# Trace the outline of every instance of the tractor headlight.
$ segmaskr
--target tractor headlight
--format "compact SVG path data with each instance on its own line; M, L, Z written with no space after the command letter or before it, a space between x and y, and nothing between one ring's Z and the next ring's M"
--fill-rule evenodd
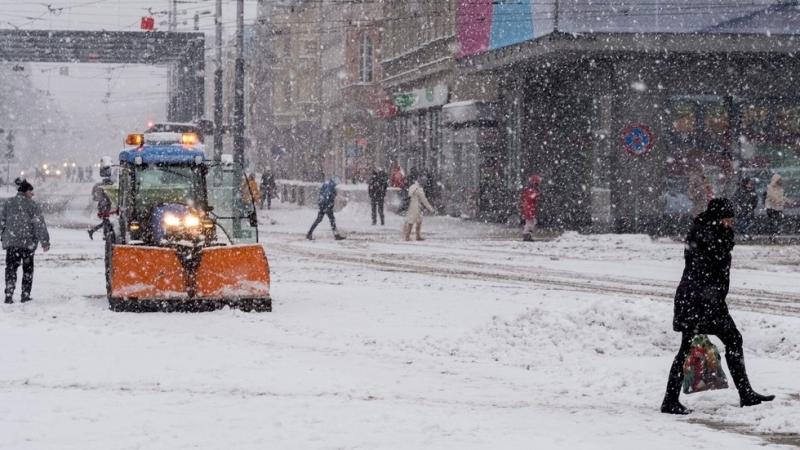
M163 222L166 227L178 227L182 224L180 218L172 214L168 214L163 217Z
M200 219L198 216L189 214L191 215L187 215L184 219L184 226L187 228L195 228L199 226L200 224Z

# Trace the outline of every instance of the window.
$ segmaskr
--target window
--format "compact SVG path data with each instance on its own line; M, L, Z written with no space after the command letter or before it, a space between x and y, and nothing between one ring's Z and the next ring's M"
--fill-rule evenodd
M285 80L284 83L283 90L284 102L284 106L286 109L290 109L292 105L291 80Z
M366 33L361 35L359 53L359 69L358 82L371 83L373 80L373 45L372 38Z
M303 52L302 57L316 57L317 53L317 45L316 41L303 41Z
M291 57L292 53L291 38L287 36L287 37L284 38L283 55L284 57L289 58Z

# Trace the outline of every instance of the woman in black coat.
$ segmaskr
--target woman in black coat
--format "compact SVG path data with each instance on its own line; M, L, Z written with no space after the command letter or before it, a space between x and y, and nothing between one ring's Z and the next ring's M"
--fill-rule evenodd
M734 215L734 205L729 199L720 198L711 200L706 210L697 216L687 235L685 243L685 268L675 296L673 329L682 333L681 345L671 367L665 396L661 408L662 413L679 414L692 413L678 401L683 381L683 366L691 349L691 342L697 334L709 334L717 336L725 346L728 367L739 394L741 407L750 406L774 399L774 395L764 396L753 391L746 374L742 346L742 337L729 313L726 301L730 279L731 252L734 246L734 233L731 227Z

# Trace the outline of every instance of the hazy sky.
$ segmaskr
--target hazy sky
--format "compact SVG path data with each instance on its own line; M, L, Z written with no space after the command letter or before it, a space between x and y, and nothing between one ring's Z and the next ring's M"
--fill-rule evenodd
M166 68L139 65L63 64L26 63L27 70L21 72L5 73L0 76L25 76L65 114L78 134L82 147L75 156L79 159L94 161L102 154L112 154L121 147L123 134L142 130L148 120L164 120L166 112ZM0 0L0 29L87 30L138 31L142 16L154 17L157 31L168 31L167 14L171 4L169 0L22 0ZM178 0L178 31L193 31L195 13L200 13L199 30L206 33L207 54L213 53L215 0ZM235 32L236 0L223 0L223 22L226 35ZM256 4L255 0L245 0L245 22L250 23L255 16Z

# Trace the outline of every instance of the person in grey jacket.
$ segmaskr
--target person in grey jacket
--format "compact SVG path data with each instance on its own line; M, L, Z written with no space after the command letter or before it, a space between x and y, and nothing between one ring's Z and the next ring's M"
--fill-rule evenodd
M34 264L34 252L40 242L45 253L50 250L49 234L39 206L33 200L33 186L24 179L18 185L18 192L16 196L8 200L0 215L0 237L2 241L2 247L6 250L5 293L5 304L13 303L12 297L15 289L17 276L17 270L21 264L23 271L21 301L26 302L31 300L30 295L32 287Z

